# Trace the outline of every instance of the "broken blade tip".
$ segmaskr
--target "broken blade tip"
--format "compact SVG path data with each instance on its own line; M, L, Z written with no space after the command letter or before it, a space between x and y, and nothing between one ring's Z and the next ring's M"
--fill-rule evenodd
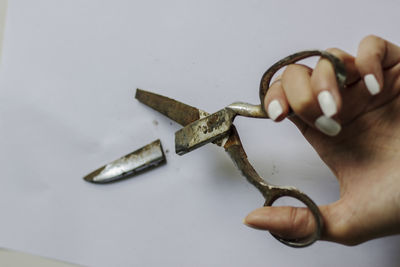
M149 144L140 148L101 167L83 177L84 180L91 183L100 184L110 183L128 178L134 176L147 170L150 170L166 163L166 157L160 140L158 139Z
M101 182L93 180L93 178L91 177L84 177L83 179L88 182L95 184L100 184L105 182Z

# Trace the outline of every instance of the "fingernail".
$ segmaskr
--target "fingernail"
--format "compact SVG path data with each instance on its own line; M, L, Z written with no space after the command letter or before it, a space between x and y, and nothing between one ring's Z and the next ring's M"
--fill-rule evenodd
M324 115L328 117L330 117L336 114L337 112L337 108L336 104L332 95L329 91L323 91L318 94L318 101Z
M278 117L282 114L283 110L278 100L272 100L268 106L268 114L271 119L275 121Z
M324 115L323 115L318 118L317 118L315 122L315 126L322 132L327 135L332 136L336 136L341 130L341 125L331 118Z
M263 229L263 227L265 223L265 216L261 216L264 214L261 214L256 210L247 215L243 220L243 224L251 228L258 229Z
M371 95L375 95L379 93L380 91L380 86L377 80L373 74L368 74L364 76L364 81L367 88Z

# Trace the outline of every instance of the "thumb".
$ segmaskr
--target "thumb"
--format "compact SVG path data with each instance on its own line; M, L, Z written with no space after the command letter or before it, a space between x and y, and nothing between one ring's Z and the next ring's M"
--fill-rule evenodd
M257 229L270 231L273 234L286 239L294 239L307 237L314 232L316 225L314 217L308 208L303 208L283 206L279 207L272 207L268 206L257 209L248 214L244 221L247 226ZM319 206L323 218L326 218L328 206Z

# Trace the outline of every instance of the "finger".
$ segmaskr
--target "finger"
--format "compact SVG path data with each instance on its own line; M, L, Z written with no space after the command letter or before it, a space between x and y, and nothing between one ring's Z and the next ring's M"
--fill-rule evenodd
M300 239L311 235L315 231L316 223L313 215L307 208L291 207L263 207L253 211L246 216L243 222L248 226L260 230L266 230L285 239ZM325 240L347 244L350 241L346 239L349 229L347 229L345 220L343 220L343 209L339 201L329 205L319 206L320 211L324 222L324 228L322 232L321 240Z
M263 207L252 212L243 220L246 225L259 230L267 230L274 234L287 239L305 238L314 232L316 225L314 218L310 211L306 208L284 207Z
M317 64L311 76L311 85L314 95L318 100L319 105L324 115L328 117L332 117L340 111L342 104L342 99L340 89L338 86L334 68L331 62L327 59L321 58ZM355 82L360 78L355 62L355 58L349 54L337 48L326 49L328 52L336 56L345 66L347 75L346 82L348 85Z
M281 80L279 76L272 84L269 89L264 100L264 107L266 107L266 111L269 117L270 118L275 121L280 121L282 120L288 115L289 111L289 105L282 87Z
M338 116L343 125L348 123L367 111L368 106L370 106L372 102L371 101L372 96L370 94L365 88L364 82L361 80L357 80L359 81L352 84L352 85L343 90L342 95L342 106L340 114Z
M371 94L374 95L378 94L380 92L384 85L383 69L389 68L398 63L400 59L400 48L397 46L379 37L373 35L369 35L363 39L360 43L357 55L355 62L358 68L360 73L364 80L366 87Z
M388 69L383 72L385 84L383 88L381 93L377 96L375 96L373 100L369 102L368 106L365 108L365 112L373 110L380 107L384 104L388 102L393 99L400 94L400 61L399 63ZM364 83L363 82L361 85L366 92ZM369 95L368 91L365 93Z
M311 69L303 65L293 64L287 67L283 73L282 78L282 86L288 101L289 105L297 116L298 116L311 127L316 128L327 135L334 136L340 132L341 128L339 123L332 119L326 116L323 116L311 86Z

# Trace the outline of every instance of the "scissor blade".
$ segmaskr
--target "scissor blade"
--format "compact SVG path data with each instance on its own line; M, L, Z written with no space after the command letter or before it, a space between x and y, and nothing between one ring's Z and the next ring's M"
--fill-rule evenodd
M203 114L206 115L205 112L196 108L175 100L167 97L150 92L138 89L137 88L135 98L137 99L142 103L163 114L181 125L185 126L199 119Z
M137 150L114 161L110 163L103 166L84 177L86 181L94 183L106 183L124 179L139 173L153 168L162 164L166 162L165 154L164 154L160 140L157 140Z
M219 145L222 145L218 141L223 139L230 134L232 125L233 119L236 114L232 111L226 108L223 109L205 117L196 121L195 121L181 129L175 133L175 149L177 154L182 155L191 151L208 143L213 142Z

